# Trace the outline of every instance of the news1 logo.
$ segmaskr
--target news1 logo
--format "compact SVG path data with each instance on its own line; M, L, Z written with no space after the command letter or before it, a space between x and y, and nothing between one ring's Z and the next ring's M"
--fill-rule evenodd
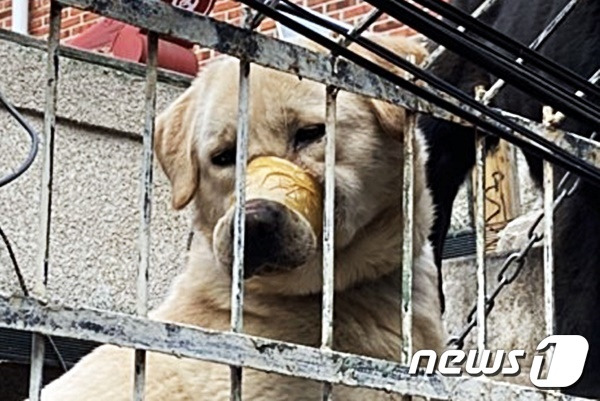
M438 362L436 353L431 350L420 350L413 355L409 369L409 374L416 374L420 365L426 361L424 374L433 374L435 369L442 376L459 376L464 374L476 377L480 376L493 377L501 373L506 376L514 376L520 374L521 370L520 360L525 358L526 354L524 350L497 350L490 367L491 350L482 350L480 356L478 350L471 350L467 353L462 350L448 350L441 354ZM556 389L571 386L581 377L590 345L584 337L577 335L554 335L546 338L539 343L536 349L538 353L544 352L553 347L550 358L546 355L534 355L530 369L530 380L533 385L542 389ZM503 364L506 357L509 364ZM543 375L544 365L547 373Z

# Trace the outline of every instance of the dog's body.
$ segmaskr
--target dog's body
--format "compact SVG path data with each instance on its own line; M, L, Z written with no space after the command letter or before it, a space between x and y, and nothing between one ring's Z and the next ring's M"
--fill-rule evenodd
M334 350L398 361L401 351L401 214L403 109L346 93L339 93L338 98L336 177L336 237ZM230 149L235 147L238 84L238 61L227 59L207 68L190 89L162 114L157 123L156 152L173 188L173 206L180 209L193 200L196 210L195 226L197 230L186 271L175 281L167 300L150 316L154 319L228 331L230 323L231 230L234 171ZM257 221L267 224L277 216L271 231L285 229L296 233L298 224L279 206L260 201L246 204L247 253L253 257L245 260L249 275L245 283L244 332L261 337L319 347L321 331L321 252L306 245L283 242L281 248L263 252L264 244L256 244ZM313 127L324 122L325 91L322 85L259 67L252 67L251 81L249 160L270 155L291 161L323 181L324 139L314 136ZM415 176L413 319L413 347L440 350L443 338L435 266L427 238L433 216L432 204L424 178L425 149L417 140ZM73 369L43 390L43 401L96 400L119 401L130 400L132 388L133 351L110 346L102 346L84 359ZM146 392L146 400L229 400L229 373L227 366L149 353ZM243 393L246 400L317 400L322 387L320 383L244 369ZM339 400L387 400L401 397L370 390L336 386L334 390ZM399 54L415 53L422 57L422 50L415 43L399 38L388 41ZM289 253L291 248L302 257L295 265L286 258L272 259L272 254Z

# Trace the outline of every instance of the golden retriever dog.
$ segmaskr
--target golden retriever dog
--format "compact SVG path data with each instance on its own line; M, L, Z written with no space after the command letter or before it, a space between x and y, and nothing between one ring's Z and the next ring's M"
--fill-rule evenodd
M379 101L343 92L338 94L335 180L335 277L334 350L397 361L401 353L402 158L404 109ZM190 87L157 118L155 152L172 186L172 205L176 210L192 204L196 233L186 270L176 279L165 302L149 315L154 319L219 330L229 330L237 116L239 61L227 57L208 65ZM322 257L318 214L308 210L303 214L269 197L249 196L246 205L244 333L314 347L320 346L321 320ZM298 179L311 180L310 196L317 196L316 209L322 201L318 194L324 180L325 86L293 75L252 65L250 77L248 180L259 161L268 167L271 163L298 174ZM414 230L413 336L415 349L442 349L443 337L435 268L428 238L433 213L432 202L424 177L426 150L417 140L415 173ZM133 381L133 350L105 345L83 358L72 370L43 389L43 401L130 401ZM146 401L229 401L230 391L230 372L227 366L156 353L148 353ZM290 400L320 400L321 383L248 369L243 369L243 398L255 401ZM334 385L336 400L352 401L401 399L385 392ZM426 54L417 42L398 37L380 40L402 56L415 55L418 61Z

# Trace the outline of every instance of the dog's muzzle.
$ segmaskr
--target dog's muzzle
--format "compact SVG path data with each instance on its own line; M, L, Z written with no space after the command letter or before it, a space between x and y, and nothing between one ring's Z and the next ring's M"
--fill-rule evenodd
M244 264L245 277L281 273L305 264L310 257L314 255L322 228L322 193L321 186L313 176L297 165L287 160L275 157L260 157L251 161L247 168L245 214L246 218ZM216 235L222 239L219 254L223 256L222 262L229 264L231 260L233 233L233 215L230 208L229 232L226 238Z

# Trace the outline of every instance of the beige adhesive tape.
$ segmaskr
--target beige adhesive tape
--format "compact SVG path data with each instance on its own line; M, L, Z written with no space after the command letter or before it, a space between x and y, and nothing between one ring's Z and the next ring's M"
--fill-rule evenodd
M287 160L276 157L260 157L251 161L247 168L246 189L246 200L259 199L264 199L279 202L304 217L312 227L316 235L320 235L322 228L322 190L320 185L313 176L297 165Z

